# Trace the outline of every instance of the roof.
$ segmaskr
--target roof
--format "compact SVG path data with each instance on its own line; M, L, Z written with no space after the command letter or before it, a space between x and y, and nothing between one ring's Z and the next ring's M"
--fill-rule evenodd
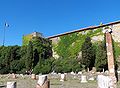
M47 38L49 39L62 36L74 33L87 30L90 30L103 27L112 25L117 24L119 24L120 22L120 21L117 21L109 23L96 26L92 26L84 28L83 28L76 30L68 32L62 33L63 34L54 35Z

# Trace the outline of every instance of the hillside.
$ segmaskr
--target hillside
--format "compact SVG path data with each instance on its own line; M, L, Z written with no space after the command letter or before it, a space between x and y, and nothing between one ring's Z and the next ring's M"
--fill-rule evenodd
M57 59L61 57L68 58L73 58L80 57L81 55L81 46L83 43L86 37L88 36L90 37L93 44L95 46L100 42L104 40L104 33L102 32L103 28L96 28L98 29L88 30L87 30L79 32L73 33L66 35L53 38L51 38L53 47L53 57L55 57ZM112 25L108 26L111 27L113 31L112 30L112 35L114 47L114 53L116 59L117 57L118 62L120 62L119 58L120 60L120 34L119 36L120 32L120 24L114 24L116 25Z

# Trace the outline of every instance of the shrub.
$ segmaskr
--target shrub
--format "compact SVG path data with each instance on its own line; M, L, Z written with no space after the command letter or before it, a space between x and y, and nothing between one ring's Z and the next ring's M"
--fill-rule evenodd
M36 66L34 67L33 72L33 73L37 74L42 73L43 74L47 74L51 72L52 70L52 64L51 59L48 59L44 60L40 60Z

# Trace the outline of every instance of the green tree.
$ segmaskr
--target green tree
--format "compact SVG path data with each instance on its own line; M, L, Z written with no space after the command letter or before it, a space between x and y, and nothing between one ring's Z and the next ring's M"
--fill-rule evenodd
M93 64L95 60L95 55L92 44L91 39L90 37L86 37L86 38L81 48L82 54L81 64L86 68L84 69L90 68L94 66L94 64Z
M57 72L58 73L62 73L63 71L63 69L62 58L58 58L60 59L56 59L53 63L53 71Z
M58 73L62 73L71 72L72 71L77 72L81 70L81 67L78 60L75 58L58 58L60 59L56 59L53 64L53 68L52 66L53 70L54 71Z
M36 68L36 65L41 68L40 72L47 73L51 71L51 67L53 67L49 64L47 63L50 61L45 61L46 58L46 60L48 59L52 56L52 52L51 41L45 38L41 37L34 37L29 43L28 45L24 46L16 46L18 45L12 46L0 46L0 74L5 74L6 72L6 74L11 72L18 73L26 73L24 72L28 71L30 72L35 66ZM37 63L40 62L39 64ZM46 72L43 72L44 71Z
M30 41L27 47L27 51L25 64L26 66L27 71L31 71L33 67L33 46L31 41Z
M3 64L4 62L3 67L4 65L3 72L3 73L9 73L10 71L10 67L11 55L11 47L9 45L7 48L6 46L5 54L5 58L3 60ZM6 72L4 72L4 71L5 71Z
M39 54L36 48L33 53L33 59L34 57L33 63L33 67L35 67L39 61Z
M4 65L3 61L5 58L6 47L2 46L0 48L0 68L1 70L3 63Z
M50 58L52 55L52 50L51 41L47 39L40 37L33 37L32 41L33 45L33 49L35 50L36 48L39 55L39 60L40 58L45 59Z
M51 59L47 59L43 60L42 58L42 60L38 62L38 63L34 68L33 73L38 74L42 73L43 74L47 74L51 72L52 70L52 62L53 60Z
M14 45L16 46L11 46L11 61L14 60L19 60L20 58L20 46Z
M106 48L104 40L103 42L101 42L97 45L96 52L95 66L97 70L98 71L102 71L104 68L105 70L108 69L107 62L107 55Z
M10 60L10 72L12 72L16 73L17 70L21 70L19 68L19 66L15 67L17 65L21 63L16 63L19 62L20 58L20 46L14 45L16 46L11 46L11 50L10 54L11 52L10 58L9 62ZM14 70L15 68L16 70ZM23 65L21 65L21 66L22 66Z

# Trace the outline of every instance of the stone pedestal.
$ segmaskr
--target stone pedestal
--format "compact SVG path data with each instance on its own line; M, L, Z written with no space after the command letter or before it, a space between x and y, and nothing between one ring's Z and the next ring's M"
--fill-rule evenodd
M16 79L16 76L13 72L12 75L11 75L13 79Z
M97 77L98 88L109 88L109 83L110 81L109 76L99 75Z
M87 81L87 77L85 75L81 75L81 83L86 83Z
M82 71L80 71L77 73L81 75L82 73Z
M41 75L41 77L40 75L37 83L36 88L50 88L50 81L48 80L46 75Z
M71 75L75 75L75 74L72 70Z
M96 79L94 77L90 77L89 79L90 81L94 81Z
M33 75L32 73L31 78L35 80L36 79L36 75L34 73Z
M65 74L61 74L60 82L61 81L65 81L66 79L66 75Z
M7 82L7 87L5 88L16 88L16 82Z

